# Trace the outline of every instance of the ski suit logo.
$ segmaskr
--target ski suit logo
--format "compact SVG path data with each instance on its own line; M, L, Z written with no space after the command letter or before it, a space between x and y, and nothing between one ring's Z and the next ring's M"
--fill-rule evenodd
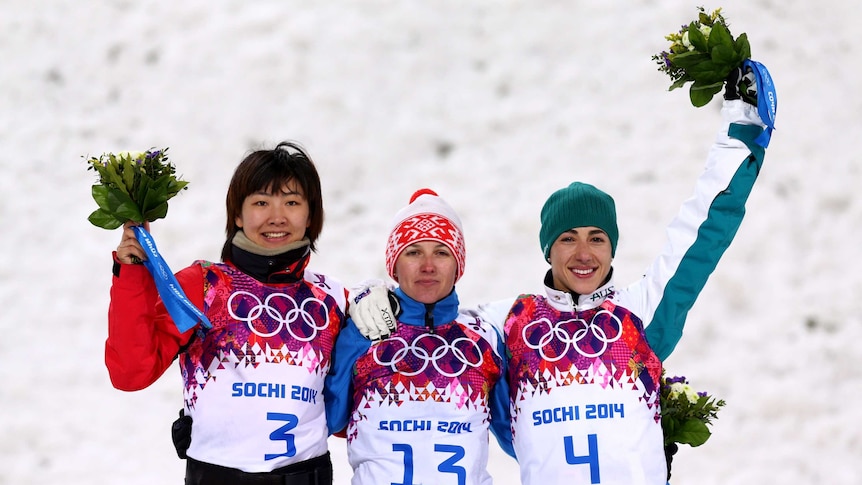
M387 366L392 370L407 376L415 376L420 374L431 364L437 372L446 377L451 378L462 375L468 367L477 368L481 366L484 358L479 344L467 337L460 337L455 339L450 343L443 337L437 334L424 333L416 337L409 343L402 337L392 337L384 341L383 345L376 345L373 350L373 358L378 365ZM416 371L397 370L396 365L409 356L419 360L423 363ZM451 371L441 368L439 363L441 359L450 354L460 364L460 368ZM390 349L394 347L400 347L388 358L377 353L381 348ZM462 341L469 348L463 349Z
M603 354L611 344L619 339L622 335L622 324L619 318L607 310L601 310L594 315L588 324L585 319L577 318L564 320L553 323L547 318L542 318L531 322L523 327L521 335L523 340L528 348L538 351L541 357L546 361L555 362L563 358L569 352L570 346L583 357L593 358ZM561 342L565 347L555 355L549 355L546 349L556 348L549 346L556 341ZM600 317L608 320L605 326L598 324ZM596 341L601 343L600 348L592 348ZM571 333L567 328L573 326L575 330ZM532 327L538 328L530 333Z
M259 336L266 338L275 336L285 328L293 338L299 341L307 342L316 338L319 332L329 327L329 313L323 301L312 297L307 298L298 304L292 296L282 293L271 293L262 301L254 294L244 291L235 291L228 299L227 305L230 316L239 321L246 323L250 331ZM264 330L271 326L261 319L265 311L270 321L277 323L275 329L271 331ZM236 312L241 308L246 308L240 303L249 303L247 313L242 316ZM314 315L308 310L315 310ZM322 320L318 326L318 319Z

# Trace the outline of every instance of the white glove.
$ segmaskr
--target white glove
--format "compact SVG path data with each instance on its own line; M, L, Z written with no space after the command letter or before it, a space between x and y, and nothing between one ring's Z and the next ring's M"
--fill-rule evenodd
M397 298L390 293L389 289L382 280L366 280L356 287L350 289L349 296L349 314L360 333L365 337L371 340L380 340L386 338L397 329L396 317L400 309Z

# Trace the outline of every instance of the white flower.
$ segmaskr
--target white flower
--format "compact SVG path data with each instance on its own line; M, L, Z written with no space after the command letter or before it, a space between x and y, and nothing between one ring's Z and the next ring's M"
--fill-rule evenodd
M688 401L693 404L697 402L699 398L697 392L689 385L681 382L677 382L670 385L670 397L677 400L680 395L686 396L685 397Z
M689 32L685 31L682 36L682 42L683 46L687 48L689 51L693 51L695 48L691 43L689 39Z
M707 25L700 25L699 29L700 31L704 36L704 37L708 39L712 29L712 27Z

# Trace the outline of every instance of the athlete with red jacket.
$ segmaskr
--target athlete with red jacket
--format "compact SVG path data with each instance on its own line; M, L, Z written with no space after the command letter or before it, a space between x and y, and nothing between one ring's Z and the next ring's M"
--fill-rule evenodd
M253 152L238 165L227 192L227 236L219 263L197 261L175 275L189 301L205 315L212 328L198 325L182 333L167 311L150 273L139 262L147 256L128 222L116 252L105 357L113 386L128 391L143 389L158 379L178 356L184 384L184 404L181 418L173 426L179 456L187 458L186 484L332 484L332 466L328 452L323 393L324 378L330 366L333 347L345 316L346 290L335 280L306 269L324 220L319 177L312 161L298 145L284 142L274 149Z

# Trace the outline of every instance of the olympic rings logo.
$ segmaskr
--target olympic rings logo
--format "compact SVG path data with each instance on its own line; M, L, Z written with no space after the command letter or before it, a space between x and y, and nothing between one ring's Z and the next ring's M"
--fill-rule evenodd
M418 336L409 344L403 337L391 337L384 342L388 345L374 345L373 355L375 362L382 366L387 366L405 376L414 376L423 373L430 363L438 373L446 377L452 378L461 375L468 367L477 368L483 364L483 355L478 343L466 337L459 337L450 342L438 334L425 333ZM413 372L399 371L395 366L409 356L412 356L422 361L421 367ZM453 372L441 368L439 361L449 353L460 363L460 368ZM378 352L381 347L390 348L396 346L400 346L385 362ZM466 352L458 347L461 342L467 343L470 348Z
M317 337L318 332L328 327L329 323L329 313L323 301L313 297L307 298L299 305L292 296L282 293L273 293L268 295L263 302L254 294L244 291L236 291L228 298L227 307L232 318L246 323L249 329L258 336L266 338L276 336L284 327L294 339L304 342L310 341ZM270 332L263 331L258 328L265 323L259 320L264 311L269 318L277 323L276 328ZM243 317L235 312L241 302L250 300L254 304ZM323 316L324 320L321 325L317 325L317 319L306 308L310 305L316 305L324 311L316 312ZM296 331L292 325L300 320L310 330L309 335L297 335ZM273 304L276 298L287 302L282 305L286 311L282 312ZM235 299L241 299L241 301L235 304Z
M589 323L580 318L566 320L557 322L553 325L546 317L529 323L522 329L522 338L528 347L539 352L540 356L547 361L554 362L563 358L572 346L580 355L590 358L596 357L604 353L610 344L618 340L622 335L622 324L619 318L607 310L601 310L595 314ZM565 349L555 356L546 354L545 347L556 340L565 344ZM535 344L528 339L528 330L537 325L548 330L541 335ZM612 332L608 332L601 326L596 324L597 319L603 315L607 315L611 324L616 327ZM587 336L586 344L598 340L602 344L599 350L591 352L589 348L582 348L581 343ZM579 327L571 335L564 326L573 323Z

